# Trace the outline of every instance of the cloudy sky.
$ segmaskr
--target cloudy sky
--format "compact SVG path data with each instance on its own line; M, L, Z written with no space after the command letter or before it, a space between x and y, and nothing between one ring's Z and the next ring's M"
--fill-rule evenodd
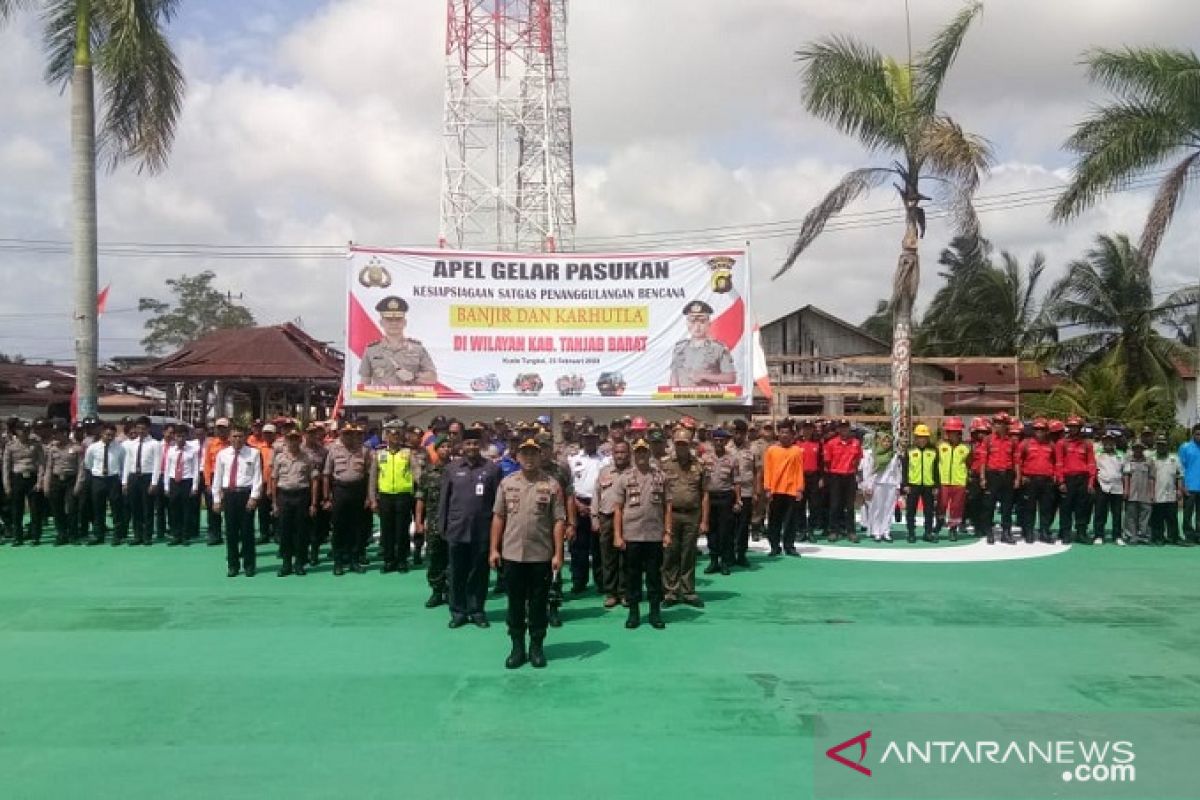
M827 34L853 34L898 57L904 50L904 0L573 0L569 35L577 167L578 239L593 248L629 246L629 234L689 230L695 247L732 244L703 230L780 223L751 234L757 316L764 321L810 302L858 323L888 291L901 227L894 223L826 233L784 280L769 281L799 218L847 169L871 162L859 147L802 111L793 53L802 43ZM281 247L437 243L445 3L437 0L186 0L171 31L190 83L169 171L153 178L125 169L100 178L100 243L192 243ZM1087 84L1077 61L1086 47L1152 43L1195 48L1200 4L1183 0L991 0L968 39L946 91L943 106L966 127L991 139L1000 162L980 193L984 198L1059 187L1070 167L1059 146L1089 105L1104 98ZM43 83L38 21L26 13L0 35L0 239L67 241L70 217L67 98ZM261 323L299 319L316 337L340 344L343 338L344 261L338 259L155 257L101 256L100 285L111 283L110 312L102 321L102 357L139 353L144 318L135 311L139 296L164 296L164 279L212 268L221 289L240 293ZM72 357L70 256L57 248L0 243L0 350L40 360ZM988 211L982 217L987 237L1024 259L1041 250L1055 278L1098 232L1139 232L1151 195L1142 190L1116 194L1069 227L1047 223L1048 200ZM1200 229L1195 201L1185 204L1155 267L1160 287L1175 288L1200 274ZM910 0L916 47L959 6L954 0ZM926 239L922 303L937 289L936 256L950 234L937 220ZM872 196L849 211L868 212L891 207L890 189Z

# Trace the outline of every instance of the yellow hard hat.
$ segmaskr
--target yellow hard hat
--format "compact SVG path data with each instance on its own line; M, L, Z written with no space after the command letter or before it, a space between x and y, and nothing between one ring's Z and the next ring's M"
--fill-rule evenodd
M930 429L927 425L923 424L917 424L913 430L914 436L923 436L927 437L931 435Z

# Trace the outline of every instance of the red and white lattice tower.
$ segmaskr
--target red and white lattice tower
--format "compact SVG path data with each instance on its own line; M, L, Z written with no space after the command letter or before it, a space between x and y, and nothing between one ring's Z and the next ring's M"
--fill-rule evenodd
M575 221L573 152L566 41L567 0L447 0L446 83L444 116L443 169L439 242L444 247L525 251L573 249Z

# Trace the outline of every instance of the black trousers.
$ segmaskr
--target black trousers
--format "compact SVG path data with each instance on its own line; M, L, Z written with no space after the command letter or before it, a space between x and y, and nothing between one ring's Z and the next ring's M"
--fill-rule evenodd
M256 508L256 512L258 525L259 538L264 541L270 540L274 535L275 518L273 514L273 506L271 498L264 494Z
M1176 502L1154 503L1151 510L1150 525L1151 541L1167 541L1178 542L1180 533Z
M646 596L652 607L661 603L663 595L662 570L663 554L663 545L661 541L627 541L624 556L626 598L630 606L636 606L642 598L644 581Z
M797 502L794 512L796 516L796 523L794 527L802 533L811 536L815 535L817 531L826 529L828 524L825 491L819 487L822 476L820 472L804 472L805 490L803 497Z
M907 530L910 535L915 534L917 508L919 502L923 508L925 535L933 534L936 512L936 502L934 496L934 487L910 485L907 489L905 510Z
M204 507L206 510L206 525L207 537L210 542L220 540L222 536L223 527L222 522L222 515L213 511L213 502L211 486L206 486L202 475L201 492Z
M241 566L248 571L256 568L256 548L254 536L253 511L247 508L250 497L250 489L243 489L234 491L225 491L222 496L223 511L224 517L227 564L230 569L236 569Z
M333 557L336 563L344 565L351 564L357 558L361 559L365 554L366 541L362 535L364 514L370 514L365 509L367 482L363 480L350 483L335 483L332 488L332 497Z
M176 481L172 479L168 481L164 495L167 505L169 529L173 540L180 542L197 535L199 516L199 496L192 497L192 482L188 480Z
M143 473L129 476L126 498L128 506L134 542L148 542L152 539L153 523L153 499L149 493L151 482L151 474Z
M740 511L734 512L734 537L735 559L742 559L746 554L748 549L751 518L753 511L753 491L751 490L743 494L743 503Z
M1032 539L1035 531L1043 538L1049 538L1053 521L1057 488L1052 476L1030 476L1024 488L1024 504L1021 517L1021 524L1025 539Z
M856 475L826 474L825 479L828 492L828 507L829 521L828 530L830 534L850 535L854 530L854 505L857 486Z
M411 548L410 533L415 505L414 495L410 492L392 494L382 493L378 494L378 511L380 522L380 555L385 565L394 566L408 562Z
M318 505L317 515L312 519L310 534L310 545L314 555L318 553L320 546L330 541L330 537L332 518L332 511L325 509Z
M152 501L154 521L154 530L157 538L165 538L168 531L169 517L169 499L167 495L167 483L166 479L160 479L158 490L152 497Z
M600 514L599 519L599 539L601 547L601 556L602 566L600 586L606 596L620 598L626 594L624 563L626 556L625 551L619 550L613 545L614 535L613 514Z
M709 492L710 504L708 542L708 548L711 560L721 559L727 564L733 563L735 547L734 540L736 533L733 507L735 498L732 491L726 492ZM794 505L793 511L799 514L798 506Z
M278 490L279 514L277 519L280 557L285 565L291 565L293 560L302 562L307 560L309 540L311 495L311 488L293 490Z
M40 507L34 495L36 475L26 477L21 474L13 473L10 480L9 507L10 518L16 541L23 541L28 530L28 537L35 540L40 538L43 525ZM23 526L26 506L29 508L30 522L27 529Z
M782 537L782 547L790 549L795 547L795 532L793 527L788 524L788 518L794 514L794 508L796 501L795 496L779 493L771 495L768 503L767 538L772 551L779 551Z
M114 541L124 540L128 530L119 476L98 477L93 475L90 480L90 491L94 526L93 537L103 540L107 528L106 519L106 511L111 509L114 526Z
M528 629L532 641L544 639L547 628L548 595L552 571L550 562L519 562L504 560L508 605L506 619L509 635L515 637L522 637Z
M1060 508L1060 537L1064 540L1070 540L1073 526L1076 537L1082 541L1086 536L1091 514L1091 498L1088 489L1088 475L1080 473L1065 475L1065 491Z
M78 533L78 518L76 496L74 490L76 479L74 475L65 478L51 477L48 497L52 516L54 521L57 541L68 542L76 540Z
M1112 521L1112 536L1114 542L1123 535L1123 519L1124 499L1123 494L1105 492L1101 490L1096 493L1095 498L1093 520L1093 536L1103 539L1110 513Z
M589 507L579 513L576 526L574 539L569 543L570 565L570 572L573 589L582 590L588 586L592 572L592 558L599 555L599 541L593 530L590 513L590 503L586 503ZM566 502L574 502L570 498Z
M447 576L449 555L446 542L440 532L431 532L427 526L425 539L427 550L427 582L433 592L446 594L448 590L448 580Z
M485 539L465 543L453 542L448 544L448 565L449 609L452 615L470 615L483 613L487 594L487 589L490 572L487 557L489 544Z
M1200 492L1186 491L1182 517L1182 528L1185 535L1193 535L1197 531L1200 520Z
M1014 481L1015 477L1014 472L1010 470L999 471L993 470L986 470L987 490L984 517L985 524L982 533L990 533L998 504L1000 509L1002 531L1006 534L1011 533L1013 518Z

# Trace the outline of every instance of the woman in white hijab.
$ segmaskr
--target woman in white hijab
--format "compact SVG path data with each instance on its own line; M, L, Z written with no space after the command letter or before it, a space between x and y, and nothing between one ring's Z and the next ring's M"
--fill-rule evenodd
M871 452L862 459L863 482L867 503L864 512L864 523L870 536L877 541L892 541L890 530L901 483L901 471L900 460L893 451L892 437L888 432L875 433Z

